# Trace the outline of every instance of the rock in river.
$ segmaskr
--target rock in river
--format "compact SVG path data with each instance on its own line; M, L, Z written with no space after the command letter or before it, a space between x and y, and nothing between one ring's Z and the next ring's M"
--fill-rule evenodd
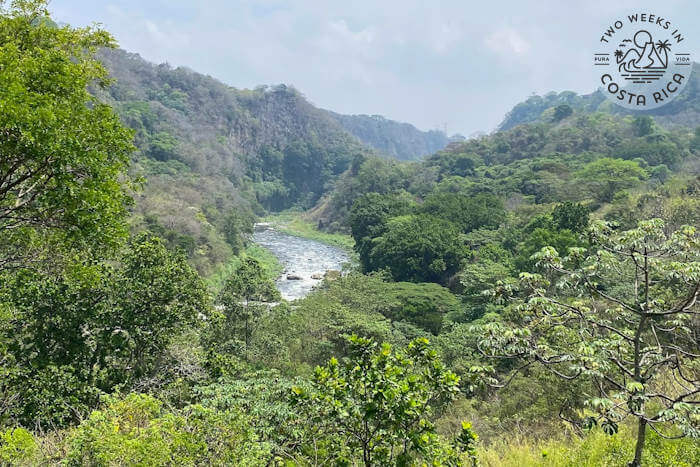
M332 271L327 277L339 277L343 264L349 261L348 255L340 248L308 239L292 236L275 230L269 225L262 225L258 224L255 229L253 240L258 244L269 250L277 257L285 272L277 278L276 284L283 298L287 300L293 300L304 297L319 283L319 279L312 279L312 275L319 274L323 275L327 271ZM295 280L287 276L298 276Z

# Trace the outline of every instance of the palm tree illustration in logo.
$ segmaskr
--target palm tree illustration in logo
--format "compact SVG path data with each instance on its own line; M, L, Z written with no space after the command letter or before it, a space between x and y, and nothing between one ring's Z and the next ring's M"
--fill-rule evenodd
M664 40L662 41L660 40L655 43L658 55L660 55L665 67L667 66L668 62L668 52L672 49L668 40Z
M650 33L645 30L640 30L635 33L633 40L625 39L619 48L626 48L628 43L632 46L624 53L619 49L615 51L615 55L619 70L627 73L657 71L665 71L668 65L668 53L671 48L668 40L654 42Z

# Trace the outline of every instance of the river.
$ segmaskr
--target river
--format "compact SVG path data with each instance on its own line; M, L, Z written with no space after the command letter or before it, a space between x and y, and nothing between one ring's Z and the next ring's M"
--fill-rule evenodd
M351 261L343 249L313 240L294 236L273 229L270 224L262 223L255 225L253 241L272 252L277 258L284 268L283 273L276 279L276 285L283 298L290 301L306 296L315 285L319 284L326 271L333 270L340 271L344 263ZM288 279L288 276L300 278L296 280Z

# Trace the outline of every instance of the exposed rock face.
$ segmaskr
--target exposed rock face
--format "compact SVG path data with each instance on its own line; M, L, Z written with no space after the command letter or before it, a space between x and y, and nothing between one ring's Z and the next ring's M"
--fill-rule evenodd
M410 124L390 120L378 115L345 115L329 112L346 130L364 143L376 149L381 153L402 160L414 160L424 156L432 154L446 147L450 141L463 139L459 134L449 137L443 132L438 130L422 131Z

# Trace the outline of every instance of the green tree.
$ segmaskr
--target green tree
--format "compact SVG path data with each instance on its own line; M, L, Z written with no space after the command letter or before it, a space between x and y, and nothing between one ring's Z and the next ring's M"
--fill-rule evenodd
M558 230L543 228L535 228L518 246L518 255L515 260L516 269L522 271L530 270L535 267L537 261L531 256L547 245L556 249L561 254L566 254L568 248L582 246L584 243L580 235L574 233L568 230Z
M642 181L648 178L647 172L639 166L637 162L618 159L607 158L603 158L588 164L577 174L579 179L587 186L592 196L597 200L603 202L610 202L618 191L636 186Z
M589 209L579 203L573 203L568 201L557 205L552 212L552 218L555 226L560 230L568 229L572 232L580 233L585 231L588 226L589 220Z
M0 433L0 462L4 465L11 465L21 463L32 464L39 450L36 441L28 431L22 428L12 428Z
M107 70L92 56L98 48L115 47L112 37L103 30L91 28L74 29L68 26L58 27L50 20L44 0L33 0L0 4L0 150L0 268L14 267L30 260L31 251L26 245L39 234L49 231L67 240L97 247L114 246L127 235L127 227L124 221L128 196L122 180L132 148L132 132L125 128L109 106L102 103L88 92L88 86L105 87L108 82Z
M459 320L472 320L477 319L484 315L491 304L489 298L483 294L483 290L488 290L492 288L500 281L514 281L511 261L497 261L488 257L480 257L477 252L477 259L467 264L460 272L459 276L461 284L463 288L462 295L467 307L464 318L459 317Z
M483 160L478 156L474 154L456 153L438 153L426 159L425 164L429 167L438 167L441 177L455 176L466 177L474 174L474 170L476 166L483 165Z
M452 193L431 193L420 207L421 212L450 221L460 228L463 234L482 227L491 228L496 227L505 220L505 209L501 200L496 196L489 194L478 194L474 196L468 196L464 194Z
M369 263L374 270L388 269L395 281L446 283L447 279L457 272L467 250L455 225L445 220L423 215L401 216L390 220L383 235L372 240Z
M365 271L371 270L371 265L369 261L372 239L383 234L385 230L387 222L390 218L407 214L414 210L415 204L408 196L401 194L390 194L368 193L356 199L350 211L349 220L352 235L355 242L355 249L360 256L360 261Z
M552 117L553 122L558 122L572 115L573 113L573 109L570 105L566 104L561 104L556 106Z
M208 313L208 294L199 276L188 264L185 257L168 251L160 240L145 235L133 240L114 265L94 264L93 260L76 261L63 267L46 272L22 269L13 274L6 273L2 276L0 296L10 311L9 317L0 328L0 342L6 342L8 360L15 368L3 382L17 396L9 415L27 425L44 424L64 425L77 419L96 403L101 393L112 391L118 384L128 388L153 376L163 353L173 337L198 322L198 315ZM26 387L26 380L34 381L30 387Z
M588 400L589 416L581 422L588 427L600 422L606 432L615 433L621 420L630 417L636 420L638 427L635 454L631 465L640 466L647 428L663 436L700 436L700 393L697 360L700 355L700 344L697 338L698 298L700 294L700 240L695 228L687 226L667 235L661 219L639 222L637 229L617 231L604 222L596 222L590 230L594 245L591 251L572 247L564 258L552 247L543 248L534 258L549 272L549 278L538 274L521 273L520 293L528 298L517 302L517 310L510 325L493 323L483 327L479 348L489 356L521 359L523 368L535 363L543 365L558 377L569 380L587 377L598 394ZM565 292L557 294L551 286L554 282ZM509 286L495 292L509 292Z
M644 116L638 116L633 120L632 125L636 135L640 137L646 136L652 133L654 129L654 121L652 117L646 115Z
M242 334L245 346L245 352L247 356L253 330L262 313L267 309L266 305L258 302L268 302L280 299L280 295L273 280L269 278L260 262L254 258L245 257L237 270L226 280L218 298L219 304L223 307L228 329L236 330Z
M643 167L647 164L653 166L664 164L670 167L677 167L683 158L683 152L676 143L666 137L665 135L654 134L646 137L630 141L615 150L613 153L615 157L627 160L633 160L640 161Z
M395 464L406 465L416 457L434 459L440 464L457 465L456 454L441 443L430 417L434 410L449 402L458 392L459 378L442 364L426 339L417 339L410 343L405 351L395 351L387 344L379 345L374 341L352 335L349 340L352 356L342 364L333 357L326 367L316 367L311 388L294 387L292 401L306 414L308 422L317 426L329 445L328 449L333 461L348 464L359 457L366 466Z
M239 254L250 240L253 233L255 217L250 211L243 209L234 209L226 217L224 221L223 231L227 242L231 247L235 254Z
M124 344L128 350L128 364L124 369L133 379L149 375L173 336L198 323L200 318L209 314L210 300L206 287L198 274L187 262L186 257L178 252L169 252L159 238L143 233L131 241L128 248L121 258L120 265L109 284L113 310L105 328L101 330L103 339L108 342L110 337L120 332L125 339ZM107 348L96 351L100 359L107 360L114 351Z
M700 151L700 127L696 127L694 133L694 135L690 142L690 149L697 152Z
M376 292L378 296L374 301L377 305L378 311L393 321L404 321L410 323L435 335L440 333L445 316L457 313L460 307L458 300L448 289L437 284L429 283L389 282L380 287Z
M130 394L123 399L113 396L106 398L106 407L95 411L69 435L68 448L65 464L70 466L93 465L148 465L157 466L180 465L264 465L271 455L268 446L258 442L246 416L238 412L213 410L197 405L188 406L181 410L167 411L159 399L143 394Z
M155 159L161 161L166 161L177 158L178 142L177 138L168 133L163 131L151 135L149 145L148 154Z

